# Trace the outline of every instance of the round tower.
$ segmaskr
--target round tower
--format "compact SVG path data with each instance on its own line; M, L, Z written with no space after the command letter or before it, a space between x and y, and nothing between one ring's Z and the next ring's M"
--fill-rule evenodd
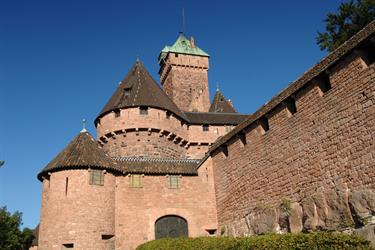
M186 116L164 92L150 75L144 67L141 62L137 61L124 79L120 83L117 89L109 101L99 115L95 122L97 130L97 139L102 145L104 150L109 153L112 157L136 157L177 159L186 158L186 154L188 146L188 120Z
M122 172L115 162L100 148L98 144L88 132L82 130L80 134L75 137L64 150L59 153L38 175L38 179L43 183L41 216L40 221L38 245L38 250L69 249L69 248L90 250L97 249L114 249L115 235L115 174Z

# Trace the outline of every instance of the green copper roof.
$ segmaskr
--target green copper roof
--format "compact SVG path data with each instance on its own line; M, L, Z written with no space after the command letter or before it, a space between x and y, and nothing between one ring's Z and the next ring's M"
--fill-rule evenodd
M201 56L209 57L209 54L208 54L198 47L196 46L192 47L190 40L188 39L181 33L175 43L171 46L165 46L162 50L159 55L159 61L162 59L170 52L182 54L196 55Z

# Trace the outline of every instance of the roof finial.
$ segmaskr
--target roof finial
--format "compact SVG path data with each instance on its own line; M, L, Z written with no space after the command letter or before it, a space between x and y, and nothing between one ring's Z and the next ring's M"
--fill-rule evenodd
M216 87L216 92L220 92L219 85L218 83Z
M86 127L86 119L83 119L82 122L82 127L83 127L81 131L79 132L83 133L87 132Z
M140 62L139 55L137 55L137 57L136 62L139 63Z

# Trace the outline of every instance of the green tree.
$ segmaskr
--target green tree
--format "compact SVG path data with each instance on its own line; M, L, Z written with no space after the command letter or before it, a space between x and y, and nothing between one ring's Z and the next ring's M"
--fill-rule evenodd
M33 232L31 229L25 228L21 232L20 227L22 224L22 214L17 211L12 214L7 211L6 207L0 207L0 250L24 250L28 249L31 245L32 241L34 238Z
M326 26L326 32L318 32L316 39L319 46L321 50L327 50L330 52L334 50L356 33L366 26L370 22L375 19L375 0L359 0L355 1L351 0L351 2L341 3L338 9L338 13L328 13L325 20Z

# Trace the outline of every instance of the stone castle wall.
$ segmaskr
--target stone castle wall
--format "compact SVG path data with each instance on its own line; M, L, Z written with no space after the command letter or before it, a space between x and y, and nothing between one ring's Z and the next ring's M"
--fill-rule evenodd
M161 83L165 92L181 110L188 111L208 112L210 106L210 102L208 84L208 74L209 62L208 57L169 53L160 72Z
M319 189L332 190L343 186L351 190L366 189L375 189L375 64L369 64L357 53L352 53L325 72L329 78L331 89L319 88L321 82L312 80L292 96L294 97L296 110L288 109L287 105L279 105L265 115L266 121L257 121L242 130L240 134L212 152L214 165L214 171L219 227L233 235L244 235L253 233L250 227L249 214L267 208L278 207L281 201L286 198L293 202L299 202L315 195ZM316 216L318 205L312 203L312 216ZM304 217L308 216L308 211L304 211ZM263 223L268 220L263 218Z
M123 156L136 157L140 156L154 158L187 158L198 159L202 158L207 151L208 147L220 136L224 135L228 132L225 126L215 125L209 127L209 131L203 131L202 125L190 125L173 115L168 116L165 110L149 107L147 116L140 114L139 108L133 108L121 109L120 115L116 117L115 113L112 112L100 118L100 122L97 126L97 138L109 155L114 156Z
M43 180L43 190L42 203L39 233L39 243L38 250L58 250L63 249L63 244L74 244L74 249L96 250L99 249L114 249L114 238L110 239L102 239L102 235L115 235L115 176L106 172L103 186L89 184L89 170L64 170L51 173L50 178Z
M207 236L209 230L217 228L215 199L212 166L211 162L206 162L199 170L198 176L180 176L181 187L177 189L172 189L168 187L168 175L154 176L144 175L142 178L143 184L142 188L129 187L129 180L130 176L122 176L117 178L116 183L116 249L134 249L139 245L147 241L155 239L155 223L158 218L168 215L176 215L182 217L187 220L188 225L189 237Z

